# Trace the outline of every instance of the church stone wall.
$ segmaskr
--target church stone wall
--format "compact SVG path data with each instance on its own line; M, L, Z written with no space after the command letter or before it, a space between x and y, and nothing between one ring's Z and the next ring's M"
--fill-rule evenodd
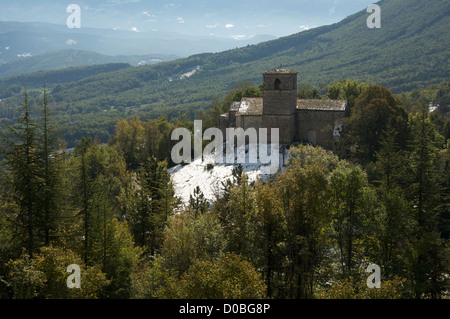
M270 134L272 128L279 128L279 143L291 143L294 141L295 129L295 115L272 115L268 116L264 115L262 123L262 127L267 128L269 137L268 140L271 141Z
M245 115L243 116L239 116L237 122L239 121L239 123L236 127L242 127L245 131L249 128L254 128L257 130L263 126L262 115Z
M331 145L331 142L333 138L333 134L334 126L340 123L344 116L344 112L326 110L328 111L314 110L297 110L296 115L296 124L297 130L296 139L309 142L314 145L318 145L326 147Z
M292 94L292 91L276 90L269 90L264 92L263 103L264 107L263 109L264 115L291 115L295 114L296 108L297 99L296 94Z

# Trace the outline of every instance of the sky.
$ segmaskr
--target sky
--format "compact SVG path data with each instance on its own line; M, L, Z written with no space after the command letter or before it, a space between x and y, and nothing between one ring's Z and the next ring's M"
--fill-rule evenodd
M70 14L65 9L71 4L77 4L80 8L81 28L97 28L132 31L137 32L173 32L190 35L232 38L239 39L261 34L279 37L288 35L312 28L337 22L354 13L366 9L369 4L377 2L373 0L224 0L217 1L209 0L158 0L70 0L64 1L56 0L0 0L0 21L39 22L45 22L66 25L66 21Z

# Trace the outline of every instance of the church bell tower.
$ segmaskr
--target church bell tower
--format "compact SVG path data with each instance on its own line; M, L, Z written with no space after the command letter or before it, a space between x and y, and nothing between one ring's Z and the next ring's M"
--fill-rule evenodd
M281 67L264 73L263 74L264 79L263 88L263 127L268 129L268 133L270 137L270 128L279 128L279 143L291 143L294 141L295 131L295 117L297 105L297 72Z

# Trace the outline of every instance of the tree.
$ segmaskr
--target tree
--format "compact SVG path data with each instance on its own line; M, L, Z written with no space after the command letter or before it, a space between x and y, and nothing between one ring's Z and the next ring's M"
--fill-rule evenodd
M226 238L222 227L214 214L207 213L194 217L186 211L171 217L164 232L164 239L161 251L164 266L174 275L181 277L197 259L207 260L212 258L216 258L226 250Z
M111 209L113 207L118 207L119 197L122 186L131 181L125 170L125 163L122 157L110 147L106 146L93 144L91 140L83 138L77 145L69 162L70 174L73 181L71 193L74 200L74 206L82 225L84 249L83 255L86 264L91 264L93 255L93 234L95 235L94 226L94 213L100 211L106 211L108 215L119 214L119 210Z
M282 246L284 242L285 219L279 202L275 184L272 181L267 184L257 183L255 190L256 194L256 208L257 212L252 223L255 229L252 233L254 234L252 249L255 248L251 257L253 263L257 269L261 269L262 276L267 287L267 295L269 298L282 296L284 288L283 282L280 278L283 270L283 258L284 258Z
M13 201L17 203L19 210L16 221L22 228L18 234L27 248L29 257L32 258L36 245L36 234L38 222L38 204L39 200L37 196L40 187L39 172L39 159L37 149L37 126L31 116L31 110L29 104L27 91L24 91L23 102L21 109L22 114L15 127L9 127L9 136L4 138L2 149L2 155L5 159L5 163L11 175L11 188Z
M326 152L322 149L309 146L300 146L291 150L292 157L288 167L277 179L275 186L279 199L279 204L284 217L285 233L285 244L286 264L284 269L286 280L286 293L288 298L311 298L318 279L317 274L327 257L327 250L329 246L328 233L327 229L330 224L330 209L328 204L328 177L330 166L335 160L334 156Z
M74 189L76 193L75 197L78 205L81 206L80 214L83 220L84 238L83 237L84 245L84 263L89 265L90 228L90 202L92 194L92 186L93 182L88 173L89 169L87 159L87 154L89 150L93 145L91 140L83 138L77 145L74 151L76 158L74 159L77 173L75 187Z
M138 180L140 188L136 192L134 198L134 209L129 214L128 219L137 244L142 247L147 247L151 255L154 255L156 251L160 248L164 226L175 205L175 201L173 188L167 168L167 161L158 162L155 158L149 158L140 170L138 174Z
M312 85L308 83L300 83L298 87L298 89L297 98L302 99L321 99L321 97L320 93L318 89Z
M127 164L127 168L137 168L139 163L142 159L143 145L144 141L144 132L145 130L142 121L138 118L133 118L128 121L124 119L118 121L116 125L115 133L110 143L112 145L117 145L124 157Z
M58 204L62 197L61 172L60 158L56 150L56 145L57 141L55 129L51 126L47 92L44 87L43 95L43 99L41 103L41 109L42 116L40 128L41 133L37 141L38 155L38 161L41 172L40 175L41 184L39 188L39 193L38 197L40 200L39 207L40 213L39 220L39 225L44 234L44 244L48 246L52 237L57 232L60 215Z
M265 286L259 275L250 262L235 254L224 254L217 259L201 260L197 260L182 277L181 279L169 277L167 285L159 290L158 295L161 298L170 299L174 298L181 299L259 299L264 297L265 293Z
M402 148L406 147L406 141L408 137L408 126L407 128L408 117L401 101L391 93L389 89L375 85L369 85L355 100L355 105L351 115L344 124L341 141L345 144L347 149L354 148L356 151L354 155L357 161L362 164L366 164L375 160L375 154L380 148L380 143L388 126L396 130L397 141L398 145Z
M355 100L369 85L368 83L364 83L349 79L345 79L337 81L328 84L326 90L326 98L330 99L339 100L346 100L349 109L351 113L355 104Z
M396 133L395 129L388 126L386 133L380 143L380 150L376 153L377 159L375 166L380 178L372 183L378 185L379 198L383 208L375 222L379 225L375 236L378 240L378 246L374 251L378 256L371 255L377 259L380 266L382 267L386 277L391 277L395 275L406 277L408 276L408 270L407 255L411 248L410 236L415 226L414 216L411 212L412 203L407 200L405 193L408 183L407 179L408 165L406 152L399 147L396 141Z
M395 277L391 280L383 281L380 289L372 289L368 288L365 280L356 280L351 276L340 283L336 283L326 290L322 289L318 294L318 299L402 299L405 295L405 282L406 280L399 277Z
M228 251L237 253L243 256L248 257L252 255L252 249L250 243L253 236L253 229L252 224L255 212L255 193L252 187L248 183L248 178L246 174L243 174L240 184L238 184L231 186L228 206L229 210L226 221L223 225L225 233L227 237L228 245Z
M47 299L99 299L102 289L110 283L100 270L98 266L87 267L82 263L81 258L72 251L58 247L49 246L44 248L31 259L26 254L16 260L12 260L8 263L9 273L8 280L13 290L14 298L21 299L30 299L34 298ZM72 264L76 264L80 266L81 270L81 289L69 289L67 286L67 279L69 275L66 267Z
M206 213L209 207L209 203L198 185L194 190L192 194L190 195L189 204L190 212L191 210L196 218L199 214L203 214Z
M410 116L411 135L410 156L411 170L409 176L409 187L407 191L407 195L414 205L414 215L417 225L414 233L414 254L411 259L412 270L415 282L414 291L417 298L428 296L432 298L439 298L447 285L444 274L449 269L446 261L448 257L445 240L441 239L439 228L440 207L443 197L443 185L439 177L441 173L439 169L437 147L443 146L444 140L435 130L429 119L427 111L423 111Z
M379 206L375 194L369 187L365 172L358 166L342 160L335 169L331 172L330 179L330 197L329 202L332 213L332 221L333 237L338 253L342 277L354 276L364 253L364 241L370 234L366 226L371 222L366 220L372 215L371 211Z

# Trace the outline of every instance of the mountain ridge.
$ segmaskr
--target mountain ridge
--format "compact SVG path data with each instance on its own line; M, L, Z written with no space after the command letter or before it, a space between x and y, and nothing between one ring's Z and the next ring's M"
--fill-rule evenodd
M72 67L77 67L113 63L127 63L134 66L148 64L153 64L165 61L176 60L180 56L156 54L120 56L109 56L94 52L81 50L67 49L50 52L34 56L26 57L19 60L8 62L0 65L0 79L8 76L24 74L39 71L57 70Z
M188 36L172 32L135 32L131 31L87 28L75 29L69 29L65 26L39 22L29 23L10 21L0 21L0 48L0 63L4 63L18 60L18 55L29 54L33 56L66 49L71 49L90 51L109 56L128 55L146 55L150 54L161 55L173 55L184 57L203 52L219 52L227 49L244 46L275 38L274 36L260 34L240 40L215 37L197 36Z

